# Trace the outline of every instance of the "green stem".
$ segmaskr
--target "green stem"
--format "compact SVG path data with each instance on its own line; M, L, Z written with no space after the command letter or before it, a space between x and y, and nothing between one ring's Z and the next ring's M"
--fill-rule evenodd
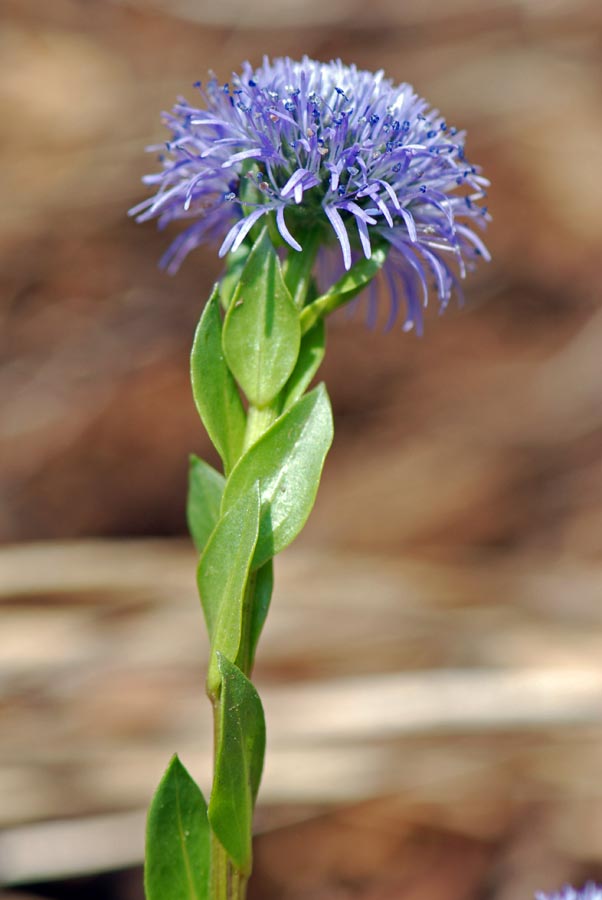
M210 900L245 900L248 877L239 870L229 857L226 850L216 836L212 832L210 852ZM242 628L240 651L236 662L239 669L250 678L252 665L251 638L251 620L255 598L257 576L254 571L248 578L243 605ZM257 408L251 405L248 411L247 424L244 442L243 453L267 430L278 415L274 407ZM220 698L210 696L213 705L214 727L214 752L216 756L220 743Z
M268 406L260 409L254 406L250 405L248 411L247 418L247 422L243 446L243 453L254 443L261 437L277 417L277 412L274 406Z
M211 837L210 856L210 900L245 900L248 877L235 866L222 844L212 831ZM245 594L242 625L241 652L237 660L237 665L245 675L250 676L252 664L250 642L250 622L256 586L256 576L254 572L249 578ZM214 724L214 764L221 738L220 731L221 714L219 697L212 697Z
M211 869L210 896L211 900L245 900L247 879L234 865L229 858L227 852L213 833L211 839Z

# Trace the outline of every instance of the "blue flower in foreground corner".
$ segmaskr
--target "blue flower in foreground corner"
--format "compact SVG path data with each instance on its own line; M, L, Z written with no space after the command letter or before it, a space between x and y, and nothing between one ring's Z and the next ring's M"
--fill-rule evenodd
M479 257L490 257L471 225L483 227L489 218L486 207L479 205L488 183L464 157L464 133L453 128L406 84L395 85L380 71L373 74L339 62L321 63L305 57L299 63L286 58L267 60L256 70L249 63L225 85L212 78L206 85L196 84L203 101L198 108L181 98L164 120L173 135L162 150L163 170L144 179L157 193L131 211L140 222L156 217L161 227L176 219L194 220L173 243L161 263L174 272L187 254L205 240L221 240L220 256L238 249L256 222L270 215L283 243L300 252L309 234L318 234L325 250L338 242L345 270L363 253L369 259L374 245L390 245L384 275L395 315L401 295L408 305L406 327L421 326L421 306L427 302L430 281L444 309L457 282Z
M570 886L566 886L559 892L549 895L539 892L535 895L536 900L602 900L602 887L596 886L593 882L589 882L582 890L577 890Z

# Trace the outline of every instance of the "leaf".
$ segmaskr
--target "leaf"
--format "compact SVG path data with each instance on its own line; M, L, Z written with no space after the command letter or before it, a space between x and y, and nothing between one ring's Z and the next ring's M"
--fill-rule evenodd
M388 247L378 247L373 249L370 259L361 258L324 294L305 307L301 313L301 326L303 334L307 333L317 321L349 301L364 289L380 270L386 260Z
M256 571L254 591L250 616L249 639L249 670L252 670L256 648L269 610L273 586L273 562L269 560Z
M219 739L216 755L214 778L208 813L211 828L234 862L243 873L249 874L251 866L251 842L253 809L261 778L265 748L265 720L259 696L251 683L239 669L223 655L219 653L218 664L222 680L219 714L220 718Z
M237 662L240 650L246 657L248 648L242 648L244 606L248 577L258 537L260 506L258 484L252 484L249 489L241 493L236 502L218 523L208 543L198 568L198 585L212 648L207 681L208 692L215 697L220 685L220 677L217 664L217 651Z
M219 304L219 290L217 284L205 307L195 334L191 356L191 377L194 400L204 425L223 462L226 475L231 470L241 454L246 423L246 417L240 396L233 377L227 366L222 347L222 328Z
M221 500L225 483L224 477L207 463L191 454L189 466L189 485L187 505L187 520L189 530L198 551L202 553L207 541L219 518Z
M200 790L178 758L174 755L155 793L148 813L146 837L146 852L144 872L145 893L147 900L209 900L210 831L207 815L207 806Z
M291 407L304 393L318 369L323 359L325 351L325 326L323 320L319 320L302 338L297 363L285 387L282 409L285 410Z
M265 433L251 446L233 470L226 485L222 501L222 514L226 513L254 483L258 481L261 500L261 513L258 539L253 564L256 569L291 543L303 527L314 503L325 458L333 437L333 423L329 399L324 385L320 385L275 421Z
M262 408L272 401L286 382L294 368L299 351L300 337L299 313L284 282L278 257L264 228L259 238L253 247L242 272L224 322L223 347L228 366L253 406Z
M319 228L303 234L303 251L292 253L288 252L283 267L283 271L285 282L297 307L301 309L308 298L313 279L313 271L315 260L321 244L323 236Z
M244 242L235 252L230 251L226 256L226 271L219 283L219 287L222 306L224 310L228 309L250 251L250 247Z

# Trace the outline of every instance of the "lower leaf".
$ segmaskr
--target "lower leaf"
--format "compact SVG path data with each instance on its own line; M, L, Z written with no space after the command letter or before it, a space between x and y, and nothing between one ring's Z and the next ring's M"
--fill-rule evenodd
M144 877L146 900L209 900L210 833L206 803L200 790L178 758L174 755L152 800L147 819L146 846Z
M222 681L219 716L219 740L216 754L214 778L208 813L211 828L237 867L246 875L250 874L252 854L252 823L253 809L261 777L265 747L265 723L262 705L254 687L242 672L222 654L218 654L218 663Z

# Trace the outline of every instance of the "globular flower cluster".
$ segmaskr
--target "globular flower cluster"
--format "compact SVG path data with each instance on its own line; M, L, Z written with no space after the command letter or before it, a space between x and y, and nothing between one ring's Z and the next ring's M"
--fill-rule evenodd
M459 280L479 257L489 257L473 226L483 227L490 216L481 204L488 181L465 158L464 133L451 126L406 84L394 85L382 72L370 73L341 63L267 58L257 70L248 63L225 85L212 78L206 85L196 84L203 102L195 107L181 98L165 120L173 135L161 152L162 171L144 178L157 192L132 211L140 221L157 217L161 227L176 219L191 219L191 224L176 239L161 262L173 272L191 250L207 240L221 240L220 255L237 250L257 222L269 216L283 243L300 252L311 235L319 235L325 253L338 242L345 270L362 254L369 258L375 245L390 245L384 275L394 311L404 299L408 310L406 325L421 325L421 310L432 286L444 308Z
M566 886L559 892L549 895L539 892L535 896L537 900L602 900L602 887L596 886L593 882L589 882L582 890L577 890L570 886Z

